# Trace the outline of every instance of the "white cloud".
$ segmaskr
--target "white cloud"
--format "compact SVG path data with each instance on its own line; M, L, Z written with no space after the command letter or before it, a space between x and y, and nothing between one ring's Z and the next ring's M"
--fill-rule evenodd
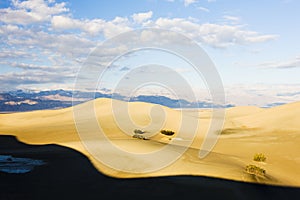
M243 106L247 105L258 106L263 107L269 104L284 103L289 103L297 101L300 101L300 89L299 91L300 85L298 84L271 84L273 85L265 84L238 84L234 85L229 85L225 86L225 91L227 104L241 105ZM293 93L295 95L289 95Z
M196 0L184 0L184 6L187 7L192 4L196 3L198 1Z
M52 27L56 29L76 29L81 27L84 23L82 21L70 18L70 17L58 15L59 16L54 16L51 21Z
M71 18L67 16L57 15L59 16L54 16L51 21L52 28L56 30L73 30L78 29L90 34L93 35L97 34L104 29L105 23L105 21L101 19L89 20L80 20Z
M139 24L142 24L140 23L144 22L152 17L153 13L154 12L150 11L148 12L140 13L136 13L132 15L132 17L134 21L135 22Z
M128 24L127 25L127 21L129 23L125 17L125 19L120 17L116 17L114 20L106 22L103 29L103 33L106 38L110 38L119 34L125 32L129 31L133 29L133 27Z
M32 58L33 56L33 55L25 51L21 50L17 50L7 49L3 48L0 53L0 57L3 61L3 59L8 59L25 58Z
M15 87L19 85L33 84L54 83L63 83L67 81L69 79L74 79L75 75L75 73L66 72L62 72L58 73L57 72L39 71L35 71L27 70L29 71L16 72L12 72L4 74L0 74L0 83L2 88L3 86L3 89L7 87Z
M256 32L242 29L243 27L236 25L223 25L207 23L205 24L200 24L181 18L175 18L171 19L165 18L160 18L155 21L155 25L160 28L176 31L182 33L195 40L214 47L224 48L229 46L238 44L242 45L243 44L247 44L263 42L276 39L279 36L275 35L262 35Z
M265 35L252 31L248 31L237 25L223 25L207 23L208 24L200 24L191 19L177 18L160 18L155 21L150 20L153 14L152 11L141 13L136 13L131 16L132 20L125 17L115 17L115 19L108 21L99 18L93 19L76 19L61 13L67 10L64 3L59 4L55 3L52 7L42 0L20 1L13 2L16 9L27 9L26 12L36 11L38 6L41 6L45 16L56 14L49 19L52 29L58 31L62 30L71 32L68 34L61 34L56 38L56 34L50 34L44 31L39 31L34 33L29 29L20 29L18 26L10 24L6 25L5 30L0 30L0 34L5 35L14 35L6 42L13 44L18 44L37 45L41 42L43 47L48 47L52 44L57 44L59 49L64 50L71 50L74 54L74 49L78 49L69 41L73 41L77 45L76 40L81 43L80 47L92 45L90 39L79 34L72 33L73 30L78 30L93 36L102 34L107 38L113 37L114 35L131 30L138 24L139 26L156 27L174 30L185 34L195 40L215 47L226 47L231 45L253 43L275 39L276 35ZM28 39L26 41L22 41L16 36L19 35ZM235 20L238 20L232 16L223 16L228 19ZM195 0L188 0L187 4L195 3ZM72 49L63 47L66 45L73 47ZM61 43L55 42L62 39Z
M27 47L28 51L37 50L47 50L53 53L58 53L63 56L67 56L70 58L77 57L81 57L89 53L92 47L94 47L94 43L88 39L78 36L74 34L61 34L57 35L48 33L43 31L36 32L32 30L19 29L12 32L15 34L9 34L9 36L5 39L7 44L17 47ZM6 33L11 31L7 30Z
M225 15L224 14L223 19L234 22L239 22L240 20L240 18L235 16Z
M20 34L24 35L23 34L23 33L28 32L27 31L23 29L22 33L21 32L21 28L18 28L20 27L16 25L12 25L8 24L10 25L4 25L0 26L0 36L2 40L3 43L8 37L9 36L11 35L16 36Z
M46 16L56 14L60 14L60 13L68 11L69 10L65 7L66 5L66 3L64 2L60 3L56 3L55 2L54 0L52 1L48 1L48 3L43 0L29 0L25 1L13 0L13 4L16 8L29 10L36 13L42 14ZM54 2L55 4L53 5L52 5Z
M108 38L113 36L122 32L125 32L131 30L128 19L126 18L117 17L111 21L106 21L102 19L84 20L80 20L71 18L67 16L54 16L51 21L52 28L56 30L70 30L77 29L85 32L91 35L96 35L102 33Z
M48 5L45 1L41 0L33 0L23 1L13 0L12 3L12 8L2 9L0 11L0 22L8 23L13 24L19 24L26 25L39 22L43 22L48 20L50 19L52 15L63 13L68 11L68 10L65 6L64 2L60 3L56 3L52 5Z
M211 11L207 8L199 6L198 8L197 6L197 9L205 12L209 12Z
M285 61L281 61L273 62L275 61L269 62L267 62L259 64L258 67L272 69L272 68L275 69L283 69L296 68L300 68L300 55L292 59Z
M51 83L54 85L64 84L74 78L75 71L90 52L96 46L97 38L106 39L135 28L151 27L177 31L189 37L197 42L211 46L224 48L233 45L243 45L275 39L276 35L261 34L254 31L250 31L239 25L228 25L207 23L203 24L192 18L164 18L152 19L153 12L135 13L129 16L118 16L111 20L107 20L99 18L91 19L80 19L73 17L66 6L66 3L57 3L53 0L44 1L42 0L31 0L25 1L13 0L11 8L0 8L0 40L4 47L1 50L0 55L1 61L0 65L12 68L17 68L18 73L5 73L0 76L0 84L4 87L20 87L23 85L41 85L47 83ZM101 54L105 57L110 58L118 53L120 49L119 48L102 50ZM162 36L169 42L178 42L171 34L167 36ZM144 32L142 36L145 41L151 39L151 33ZM186 6L196 3L196 0L188 0L184 2ZM205 12L210 11L205 7L197 7ZM55 75L55 71L60 73Z
M36 65L34 64L27 63L17 62L0 62L0 64L8 65L12 67L24 69L36 69L34 70L39 69L45 69L49 70L49 67Z
M9 67L17 68L25 70L29 70L42 71L54 72L59 73L57 72L62 72L66 71L73 72L75 71L73 66L69 66L65 65L64 66L46 65L42 65L29 63L21 62L15 62L1 61L0 64L2 65L11 66Z

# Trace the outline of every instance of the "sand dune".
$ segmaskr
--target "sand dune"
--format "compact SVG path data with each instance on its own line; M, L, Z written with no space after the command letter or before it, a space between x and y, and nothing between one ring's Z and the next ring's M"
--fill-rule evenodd
M235 107L227 108L226 112L226 116L229 118L235 118L239 117L248 116L250 115L259 113L266 110L266 109L261 108L253 106L237 106L239 107Z
M203 159L198 158L199 150L211 121L211 110L186 111L174 110L163 106L139 102L129 103L128 105L124 102L108 99L97 99L73 107L57 110L49 110L7 114L0 114L0 135L15 135L21 141L30 144L48 144L53 143L73 148L80 151L90 159L97 169L106 174L116 177L142 177L186 174L210 176L242 181L291 186L300 186L300 118L296 116L300 110L300 102L285 105L267 109L245 106L226 109L225 126L214 149ZM126 152L140 155L136 157L124 156L103 146L107 145L97 133L95 120L100 126L106 138L110 140L114 146ZM256 177L245 173L245 166L253 163L262 166L267 172L265 177ZM126 172L114 169L99 161L98 156L103 156L112 162L119 163L121 167L139 170L147 173L140 173ZM168 156L179 156L173 163L155 171L146 172L158 162L164 162ZM145 134L151 140L139 140L131 137L135 128L146 130ZM253 154L262 151L267 157L267 161L263 163L256 163L252 160ZM162 129L168 129L176 131L175 136L164 136L158 132ZM143 155L152 153L156 156L151 159L146 159ZM81 140L82 138L92 149L86 149ZM181 157L179 152L187 145L188 147ZM183 129L180 129L182 120L185 124ZM165 153L155 154L163 149ZM129 113L130 121L128 121L126 113ZM196 131L195 139L191 136ZM76 133L81 129L81 134Z
M248 126L255 127L261 127L265 129L279 131L277 130L288 131L292 130L296 131L300 131L300 119L299 115L300 111L300 102L294 102L296 103L292 103L275 107L267 109L265 109L262 111L255 113L252 114L248 116L241 117L241 118L237 120Z

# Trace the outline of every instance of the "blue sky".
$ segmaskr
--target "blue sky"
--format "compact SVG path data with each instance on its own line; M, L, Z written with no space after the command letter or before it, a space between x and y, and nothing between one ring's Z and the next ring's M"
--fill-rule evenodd
M168 29L182 34L197 42L207 53L216 65L225 87L226 97L227 102L239 105L263 105L276 102L290 102L300 100L300 39L300 18L299 14L300 2L296 0L264 0L260 1L220 0L114 0L107 1L83 0L66 1L62 0L30 0L26 1L14 0L0 0L0 90L23 89L37 90L58 89L72 89L77 72L90 52L100 43L126 31L148 27ZM173 66L177 68L181 66Z

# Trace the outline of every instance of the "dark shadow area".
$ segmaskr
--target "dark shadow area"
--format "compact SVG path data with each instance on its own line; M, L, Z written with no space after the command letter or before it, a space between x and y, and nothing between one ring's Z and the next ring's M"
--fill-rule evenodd
M31 171L27 173L10 173L0 172L0 199L10 200L11 199L28 199L33 200L54 199L58 200L63 199L111 199L122 198L161 199L178 198L187 199L192 198L203 199L205 198L214 199L290 199L300 196L300 188L282 187L255 184L198 176L173 176L149 178L125 179L118 179L107 176L97 171L86 157L80 153L71 149L57 145L29 145L19 142L14 136L0 136L0 155L5 156L10 156L18 158L25 158L37 160L41 160L46 163L36 167Z

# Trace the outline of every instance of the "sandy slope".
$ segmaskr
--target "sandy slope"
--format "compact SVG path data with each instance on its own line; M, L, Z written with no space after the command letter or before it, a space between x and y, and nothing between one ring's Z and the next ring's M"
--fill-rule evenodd
M75 106L77 127L82 131L79 137L74 121L73 108L57 110L38 111L22 113L0 114L0 134L16 135L19 140L31 144L45 144L54 143L72 148L80 151L87 156L100 171L109 175L117 177L138 177L183 174L203 175L244 181L293 186L300 186L300 118L296 115L300 114L300 102L285 105L267 109L252 107L237 107L227 109L223 133L219 138L218 142L212 152L202 160L198 156L200 147L210 124L211 110L191 111L180 111L157 105L138 102L130 103L127 109L125 102L106 99L99 99ZM96 159L102 156L121 167L138 171L149 170L158 163L162 163L172 156L180 156L175 162L156 171L145 173L129 173L110 168ZM126 152L141 155L136 157L122 155L106 147L103 137L99 137L98 131L95 127L93 115L95 116L106 137L118 148ZM268 174L264 177L254 177L248 174L244 170L247 164L255 164L265 168ZM138 127L148 131L144 134L151 140L140 140L132 138L133 130ZM194 124L198 125L194 141L181 157L179 153L182 149L191 139ZM159 130L164 128L174 130L178 139L169 140L170 137L160 135ZM263 163L252 162L253 154L262 151L267 157L267 161ZM85 139L92 149L86 150L80 139ZM153 154L154 158L147 160L144 155ZM180 129L181 119L185 122L184 128ZM124 113L128 113L132 121L128 121ZM88 108L95 108L93 112ZM94 152L93 157L89 152ZM163 153L154 153L162 151Z
M291 130L299 131L300 127L300 116L299 118L300 110L300 102L294 102L296 103L292 103L280 106L275 107L271 109L266 109L260 112L252 114L253 115L241 117L239 120L243 123L248 126L255 127L261 127L265 129L277 131L279 130L286 131L293 131Z

